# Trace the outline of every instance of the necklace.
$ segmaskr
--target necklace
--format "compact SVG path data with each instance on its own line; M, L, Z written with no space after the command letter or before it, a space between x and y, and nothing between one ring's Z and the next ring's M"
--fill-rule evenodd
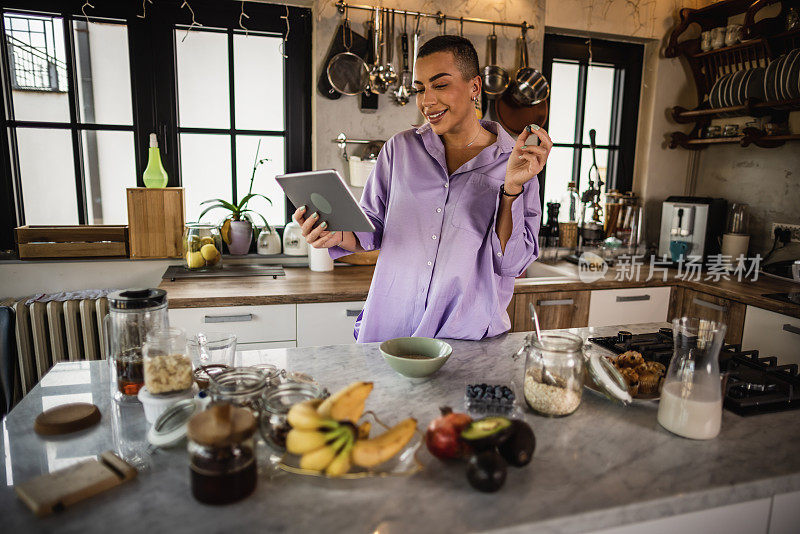
M475 136L473 138L468 144L463 147L465 148L470 147L475 141L480 134L482 129L482 128L479 127L479 129Z

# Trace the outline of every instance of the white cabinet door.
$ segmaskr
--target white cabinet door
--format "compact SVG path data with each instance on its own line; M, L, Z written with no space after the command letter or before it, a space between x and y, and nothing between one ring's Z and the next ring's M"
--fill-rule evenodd
M663 322L667 320L671 287L650 287L642 288L599 290L592 291L589 308L588 327L653 322Z
M354 334L354 326L356 318L362 310L364 305L364 301L354 302L314 303L297 305L297 346L302 347L341 344L350 344L355 343Z
M793 363L800 364L800 320L792 317L751 306L747 306L742 339L742 348L746 350L758 350L760 356L774 356L778 358L778 363L782 365Z
M773 498L772 510L769 525L769 534L796 534L800 529L800 491L790 493L775 495Z
M238 344L286 341L294 342L296 338L296 305L292 304L280 305L214 307L169 309L170 325L184 329L189 337L200 331L232 333L236 335Z

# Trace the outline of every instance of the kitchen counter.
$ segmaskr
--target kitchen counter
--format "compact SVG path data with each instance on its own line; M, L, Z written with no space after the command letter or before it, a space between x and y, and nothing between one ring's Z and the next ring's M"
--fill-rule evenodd
M108 449L131 450L124 436L140 437L146 428L140 406L112 406L105 362L59 363L10 414L4 423L3 451L6 486L0 489L0 514L5 532L30 532L40 530L81 533L101 531L194 533L199 532L454 532L499 530L505 532L583 532L764 499L800 490L800 410L744 418L724 410L721 435L710 441L694 441L677 437L656 424L656 404L621 407L587 391L576 414L554 420L524 413L536 434L537 446L532 464L522 469L510 468L505 486L497 494L481 494L467 484L464 464L439 462L424 451L420 455L425 470L410 477L344 481L309 478L281 473L261 474L256 492L242 502L222 507L203 506L191 498L185 449L162 450L148 459L150 466L133 481L69 508L57 516L37 520L15 496L11 485ZM439 406L463 407L464 385L470 382L519 383L525 362L511 358L524 340L521 332L478 342L453 341L453 357L430 379L410 380L398 375L383 361L375 344L241 352L238 364L270 362L312 375L332 391L356 380L373 380L376 386L366 405L389 423L413 415L423 427L437 415ZM98 426L73 436L45 440L32 432L32 421L43 408L75 400L91 401L99 405L103 418ZM613 334L622 328L637 332L652 331L663 323L575 329L582 337Z
M218 278L165 280L158 287L167 290L170 308L333 302L366 300L374 268L370 266L337 266L332 272L315 272L299 267L285 267L286 276L276 279L267 277ZM703 273L699 281L678 279L676 270L670 269L665 282L658 272L652 280L646 280L649 266L642 267L640 280L627 280L611 268L602 279L589 283L581 282L577 275L577 266L561 262L555 266L564 276L545 276L538 278L518 278L515 283L515 293L611 289L662 286L681 286L795 317L800 319L800 305L785 303L761 296L766 293L775 293L800 290L800 285L760 275L757 281L738 282L735 278L730 280L703 280L707 273Z

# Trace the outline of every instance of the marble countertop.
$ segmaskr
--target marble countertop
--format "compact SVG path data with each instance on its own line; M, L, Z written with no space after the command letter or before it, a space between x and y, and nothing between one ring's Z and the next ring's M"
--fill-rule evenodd
M558 420L523 414L536 433L537 446L532 463L521 469L510 468L505 486L496 494L480 494L468 485L462 463L443 463L422 451L423 471L410 477L360 480L325 480L280 473L261 473L255 493L243 501L219 508L197 503L190 494L187 456L183 447L141 457L146 466L137 479L48 518L38 519L15 497L12 485L110 449L129 455L142 450L146 425L140 405L122 406L111 403L105 362L58 363L3 422L1 475L6 482L0 490L0 514L5 532L185 532L398 532L491 531L582 532L747 501L800 489L800 410L745 418L724 410L721 434L712 441L693 441L670 434L656 423L657 404L622 407L585 390L580 408L572 415ZM526 334L518 332L479 342L453 341L453 357L430 379L409 380L393 372L382 359L375 344L243 352L237 356L239 366L268 361L292 370L309 373L332 391L354 380L372 380L376 384L367 406L389 423L413 415L423 427L437 415L439 405L463 409L464 385L471 382L520 383L525 362L512 358ZM70 401L95 402L102 412L101 424L75 435L48 440L34 434L31 423L41 410ZM651 331L663 324L573 329L584 337L614 334L621 327L637 333Z

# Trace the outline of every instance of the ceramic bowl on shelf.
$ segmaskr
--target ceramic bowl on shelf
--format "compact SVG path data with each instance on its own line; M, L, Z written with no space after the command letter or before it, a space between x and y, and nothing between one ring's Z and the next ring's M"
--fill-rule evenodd
M452 347L447 343L437 339L421 337L403 337L388 340L382 343L379 349L385 360L395 371L409 378L418 378L425 377L439 370L451 355Z

